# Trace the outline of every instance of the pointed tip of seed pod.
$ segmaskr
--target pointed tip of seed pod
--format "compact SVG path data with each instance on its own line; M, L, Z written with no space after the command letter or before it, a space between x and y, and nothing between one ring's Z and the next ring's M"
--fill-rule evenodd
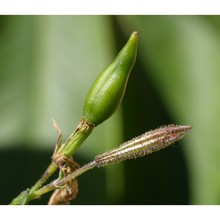
M192 130L192 126L190 125L178 125L177 127L179 128L177 129L185 132L185 134Z
M171 124L169 125L162 126L157 130L163 131L167 131L165 130L170 131L171 131L175 133L175 132L179 133L183 133L185 134L192 130L192 126L190 125L179 125Z
M173 144L178 141L182 139L190 130L191 132L192 126L190 125L168 125L166 128L166 126L161 129L160 128L160 133L165 133L163 142L166 143L167 146Z
M130 39L137 38L138 38L138 33L139 32L135 31L131 34Z
M190 125L186 125L184 126L187 131L191 131L192 130L192 126Z
M138 35L138 31L134 31L132 34L134 37L134 35L137 36Z
M174 133L180 134L180 133L185 135L186 134L190 131L192 130L192 126L190 125L176 125L170 124L172 125L164 126L164 130L172 131Z
M185 131L183 135L184 136L189 132L192 130L192 126L190 125L184 125L179 127L183 127L181 128Z

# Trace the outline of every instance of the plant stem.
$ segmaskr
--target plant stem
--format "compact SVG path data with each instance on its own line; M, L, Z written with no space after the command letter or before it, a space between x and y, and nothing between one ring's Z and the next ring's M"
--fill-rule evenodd
M94 127L93 126L88 124L84 119L82 119L76 129L74 133L72 133L72 134L58 151L58 153L59 153L65 156L69 157L73 155L78 149L80 146L91 133Z
M51 183L34 192L29 200L29 201L37 198L44 194L57 188L62 186L70 180L71 180L77 177L83 173L94 168L97 165L95 161L93 161L89 163L80 168L69 175L58 181L54 181Z
M82 119L76 129L70 136L60 149L58 150L57 154L63 155L69 157L70 157L76 152L79 147L91 133L94 127L92 126L90 126ZM29 197L32 198L32 194L35 194L35 191L39 189L53 173L57 170L58 167L53 161L49 166L45 172L43 176L31 189L29 193ZM56 153L55 151L55 155L56 157Z
M58 167L57 166L53 161L48 167L44 174L43 174L42 178L40 178L30 190L29 192L29 196L31 197L31 193L32 194L43 185L52 174L56 171Z
M68 157L71 157L90 134L92 132L93 128L93 126L90 126L82 119L76 129L70 136L60 149L59 149L57 153ZM41 187L52 174L57 170L58 167L53 161L48 167L41 179L30 189L29 195L31 198L33 193ZM56 152L55 155L56 157Z
M125 161L123 160L131 159L144 156L169 146L175 143L183 138L192 128L191 126L168 125L148 132L120 145L120 146L97 156L95 158L92 162L88 163L82 167L68 175L60 180L56 180L45 186L39 189L34 191L28 198L28 202L33 199L37 198L46 193L52 190L56 189L60 187L64 187L67 182L74 179L85 172L94 168L95 167L101 167L118 162Z
M48 167L41 178L32 186L28 194L28 198L27 199L26 204L28 204L28 202L34 198L36 198L35 193L48 179L53 173L57 170L58 166L55 162L55 159L58 154L60 158L61 157L71 157L91 133L94 127L92 125L88 125L84 119L82 119L78 125L76 129L70 136L67 140L55 153L52 158L54 159ZM19 195L12 200L13 201L17 199L15 198L19 198L20 194Z

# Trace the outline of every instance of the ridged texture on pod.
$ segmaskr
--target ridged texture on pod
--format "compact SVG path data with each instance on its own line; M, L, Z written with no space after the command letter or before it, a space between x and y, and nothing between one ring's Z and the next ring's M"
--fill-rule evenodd
M133 68L136 58L138 38L138 32L133 32L125 46L124 46L115 59L97 78L90 89L85 101L84 106L83 113L83 117L87 123L94 126L98 125L110 117L116 110L120 104L123 98L125 91L128 79L132 68Z
M187 126L177 125L168 125L152 131L147 132L131 140L120 145L119 147L104 153L95 157L95 160L98 167L100 167L119 162L129 159L137 158L138 157L142 157L148 154L152 153L169 146L175 143L183 138L193 127L188 125Z

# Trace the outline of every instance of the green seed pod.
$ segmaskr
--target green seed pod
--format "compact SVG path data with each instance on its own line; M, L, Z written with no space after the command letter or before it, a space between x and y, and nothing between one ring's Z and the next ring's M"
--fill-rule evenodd
M84 106L83 113L83 117L87 123L91 125L96 126L100 124L111 116L116 110L120 104L123 98L125 91L128 79L132 68L133 68L136 58L137 47L138 39L138 32L133 32L125 46L124 46L115 59L112 64L109 65L97 78L90 89L85 101Z

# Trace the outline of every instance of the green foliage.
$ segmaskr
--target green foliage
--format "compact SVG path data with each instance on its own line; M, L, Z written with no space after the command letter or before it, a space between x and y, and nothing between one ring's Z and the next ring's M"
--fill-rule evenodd
M220 88L219 84L220 80L220 42L219 38L220 32L219 26L220 16L214 16L206 17L204 16L139 16L135 17L124 17L121 19L121 28L125 27L124 22L131 24L128 29L136 28L140 33L140 43L142 46L140 49L140 59L145 69L151 70L145 73L149 74L161 97L163 102L175 121L187 123L191 124L194 128L192 134L187 141L187 145L183 148L186 154L187 164L189 170L191 203L196 204L219 204L220 198L220 176L218 170L220 166L220 149L217 136L220 132L220 128L218 124L218 118L220 110L220 102L219 100Z

